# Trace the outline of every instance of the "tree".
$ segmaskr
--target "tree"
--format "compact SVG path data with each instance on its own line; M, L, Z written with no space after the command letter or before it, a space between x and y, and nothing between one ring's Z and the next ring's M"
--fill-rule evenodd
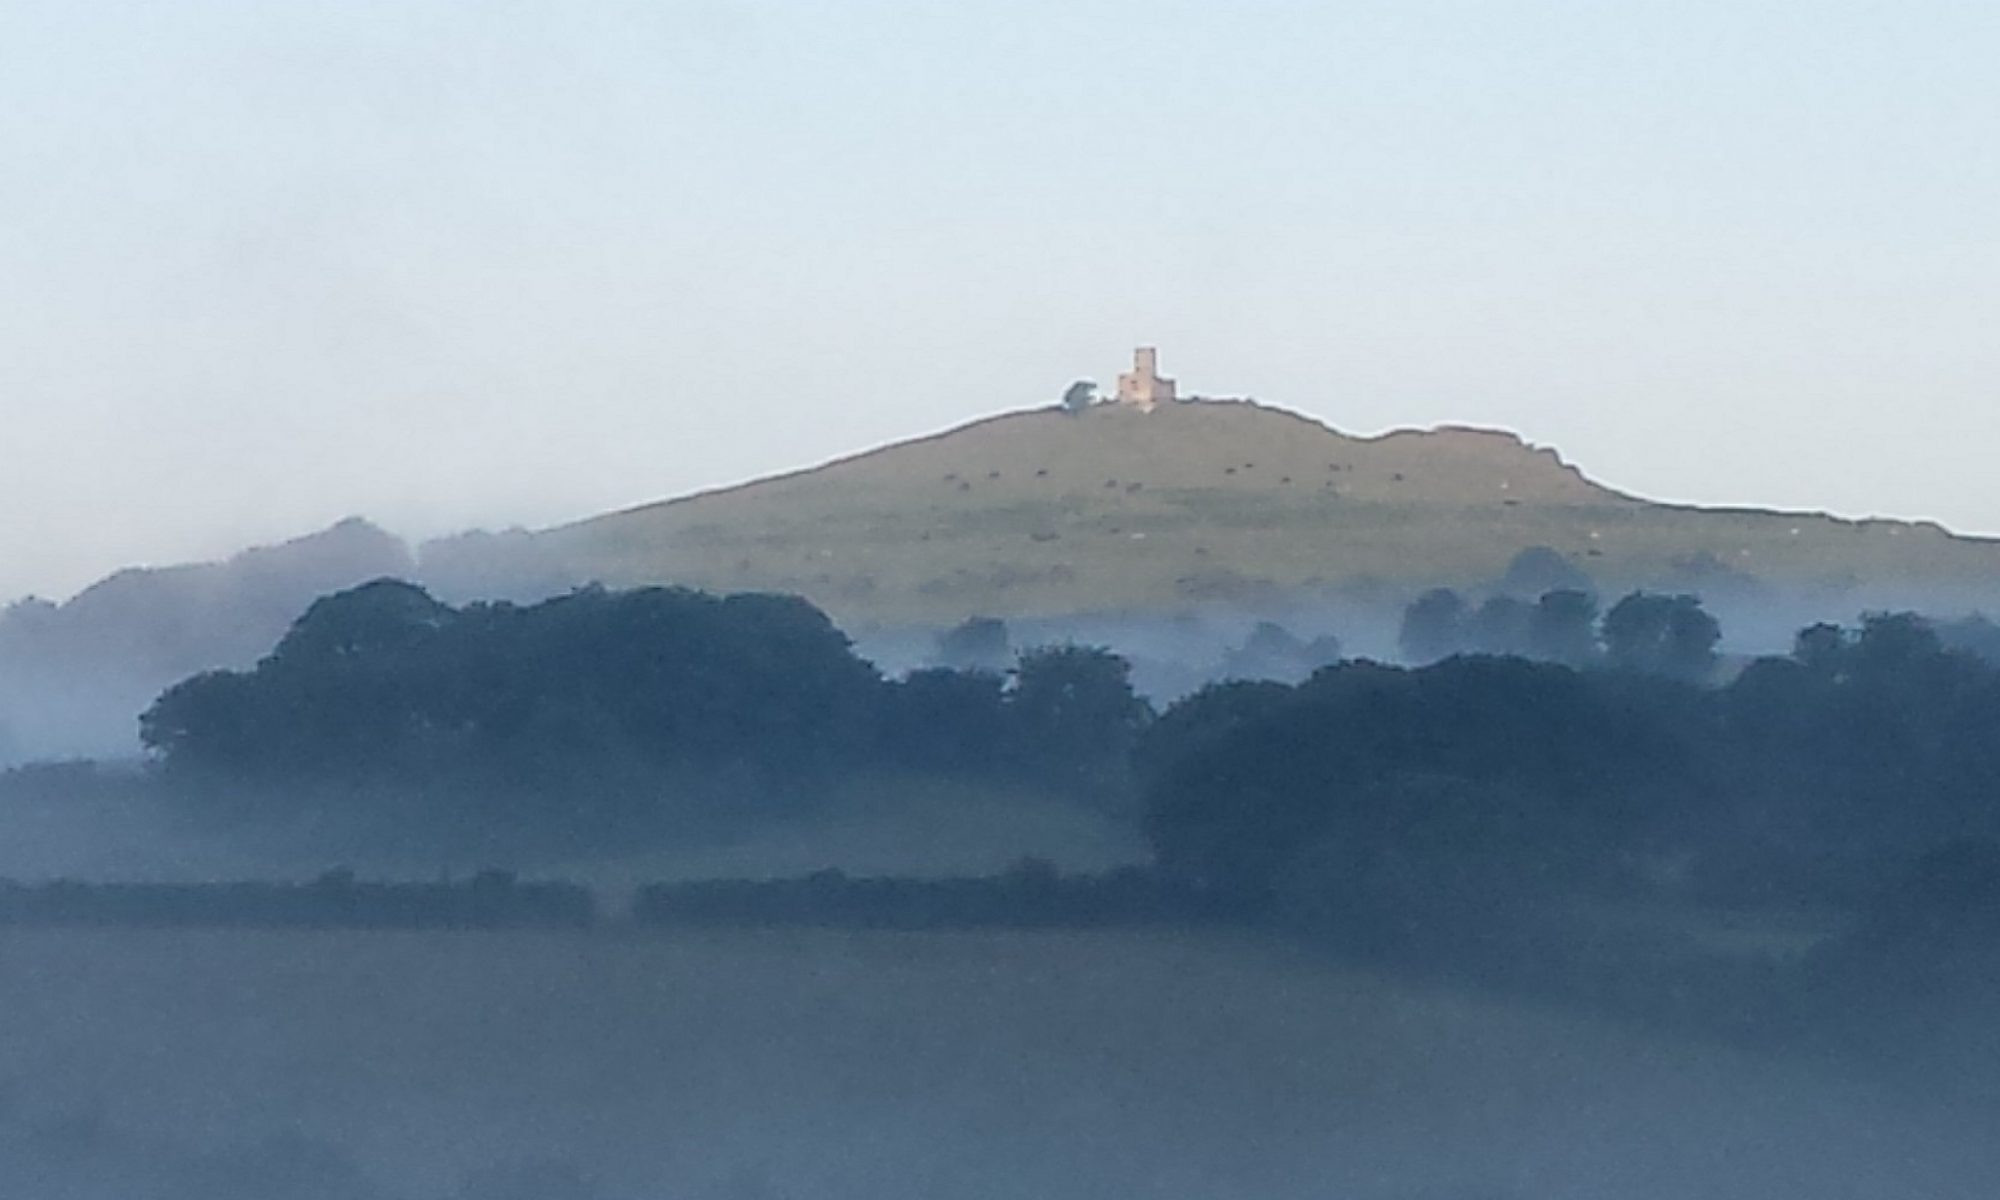
M1852 648L1855 669L1879 674L1937 657L1944 652L1943 643L1932 624L1913 612L1881 613L1864 614L1861 628Z
M1097 386L1093 380L1080 379L1071 383L1062 395L1061 404L1063 410L1073 415L1083 412L1095 402Z
M499 805L530 820L578 825L599 799L607 811L654 804L678 785L724 780L746 795L746 785L808 781L872 751L882 703L880 678L823 613L798 597L756 594L716 597L686 589L582 590L532 606L474 605L455 611L407 584L379 583L318 601L253 671L200 675L167 690L142 718L142 738L173 774L251 785L272 804L309 805L328 793L406 803L411 817L477 827L470 814Z
M1663 595L1638 591L1625 596L1605 615L1602 625L1602 637L1608 657L1614 666L1692 681L1705 680L1714 670L1721 627L1702 607L1698 598L1691 595Z
M1821 621L1803 629L1795 637L1792 658L1816 674L1830 677L1840 673L1849 645L1847 635L1839 626Z
M1459 652L1464 648L1466 605L1457 592L1447 588L1437 588L1423 593L1405 609L1399 636L1399 645L1404 659L1414 664L1430 663Z
M1006 701L1021 760L1053 782L1091 789L1122 787L1132 748L1152 717L1152 710L1130 685L1130 663L1105 648L1063 644L1029 650L1021 655Z
M1466 636L1469 647L1477 652L1494 655L1522 655L1527 651L1529 632L1534 610L1524 602L1507 595L1494 595L1485 600L1467 622Z
M1936 628L1941 641L1947 648L1975 655L1991 663L2000 664L2000 626L1982 614L1976 613L1960 619L1938 623Z
M1146 772L1146 829L1167 876L1253 906L1269 896L1297 855L1311 847L1334 849L1342 870L1381 875L1422 862L1452 862L1452 872L1514 876L1524 882L1589 871L1612 858L1655 813L1652 795L1687 796L1692 762L1681 724L1666 700L1683 692L1656 680L1577 672L1555 664L1475 655L1412 670L1357 663L1327 669L1285 695L1267 691L1220 695L1202 705L1218 718L1213 734L1184 737L1185 746L1156 750L1161 761ZM1160 727L1178 732L1187 718L1170 708Z
M249 772L265 765L278 749L275 739L280 730L270 727L271 706L261 702L252 676L238 672L213 671L199 674L169 687L140 717L140 737L145 748L161 757L169 768L182 771L220 769Z
M1530 616L1527 638L1528 652L1534 657L1575 667L1586 666L1595 660L1598 651L1596 633L1598 606L1595 597L1586 592L1572 589L1560 589L1543 593Z
M1210 684L1174 703L1146 728L1134 754L1134 768L1141 777L1155 782L1169 775L1178 764L1199 752L1212 741L1228 736L1241 727L1267 718L1292 702L1294 688L1271 680L1234 680Z
M455 615L450 607L434 599L421 587L399 580L381 579L316 600L282 638L270 657L281 666L307 666L339 660L352 661L406 652L441 629Z
M1242 645L1226 651L1222 663L1223 677L1234 679L1275 679L1294 683L1316 670L1340 661L1343 646L1337 636L1328 633L1304 642L1278 623L1260 620L1252 629Z
M919 769L981 773L995 767L1002 748L998 744L1004 716L1004 680L999 674L985 671L930 668L911 672L902 679L889 684L884 695L881 728L887 754L893 760Z

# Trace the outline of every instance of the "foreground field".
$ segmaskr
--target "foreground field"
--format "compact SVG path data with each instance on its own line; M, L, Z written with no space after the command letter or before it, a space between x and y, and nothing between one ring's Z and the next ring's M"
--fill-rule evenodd
M2000 1169L1989 1113L1918 1102L1820 1069L1655 1038L1558 1014L1403 986L1232 937L1133 933L900 935L791 932L684 935L29 932L0 933L1 1190L9 1196L551 1200L675 1197L1355 1197L1364 1200L1986 1197Z

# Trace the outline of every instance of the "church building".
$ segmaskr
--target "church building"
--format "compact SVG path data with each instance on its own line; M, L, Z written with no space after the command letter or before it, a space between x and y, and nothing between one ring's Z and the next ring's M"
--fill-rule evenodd
M1175 381L1157 374L1157 349L1149 346L1136 349L1134 370L1119 374L1117 382L1116 403L1121 406L1135 408L1143 412L1150 412L1157 404L1172 403L1177 399Z

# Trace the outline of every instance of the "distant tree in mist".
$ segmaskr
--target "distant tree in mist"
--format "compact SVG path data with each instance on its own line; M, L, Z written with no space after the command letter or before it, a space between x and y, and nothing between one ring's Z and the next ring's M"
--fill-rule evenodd
M1419 664L1433 662L1459 652L1465 647L1466 603L1456 591L1446 588L1435 588L1424 593L1405 609L1399 634L1399 646L1404 660Z
M1486 600L1465 621L1466 648L1481 654L1522 656L1528 653L1533 609L1530 605L1509 595L1493 595Z
M1598 654L1597 632L1598 608L1596 599L1586 591L1562 589L1542 593L1529 618L1527 633L1527 652L1529 656L1574 667L1584 667L1594 662Z
M1716 665L1716 648L1721 638L1719 623L1703 609L1697 596L1632 592L1612 607L1603 618L1601 634L1607 656L1613 666L1687 680L1700 680L1708 677Z
M1071 383L1065 390L1061 399L1061 408L1072 415L1083 412L1095 402L1097 386L1093 380L1080 379Z
M1533 605L1506 591L1494 593L1473 609L1455 590L1440 588L1426 592L1405 609L1398 643L1405 661L1422 666L1461 653L1525 657L1582 667L1598 660L1597 602L1590 592L1573 588L1544 591Z
M1982 614L1977 613L1956 620L1937 622L1934 626L1942 643L1948 648L1977 656L1991 663L2000 664L2000 626Z
M1228 650L1221 664L1222 677L1232 679L1277 679L1292 682L1305 678L1315 670L1334 664L1342 659L1342 644L1337 636L1325 634L1304 641L1274 621L1258 621L1241 644Z

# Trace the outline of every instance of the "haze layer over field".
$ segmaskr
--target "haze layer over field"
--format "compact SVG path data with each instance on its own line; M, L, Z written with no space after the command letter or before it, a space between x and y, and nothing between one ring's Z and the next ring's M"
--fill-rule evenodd
M247 1200L450 1196L469 1175L500 1197L505 1179L594 1181L550 1196L642 1200L664 1197L1192 1197L1589 1200L1800 1200L1983 1197L2000 1167L1988 1113L1959 1099L1921 1102L1834 1073L1489 1000L1405 986L1236 937L1126 933L901 935L789 932L660 935L30 932L5 933L0 1075L21 1082L0 1138L43 1196ZM272 1155L283 1154L292 1191L272 1190Z

